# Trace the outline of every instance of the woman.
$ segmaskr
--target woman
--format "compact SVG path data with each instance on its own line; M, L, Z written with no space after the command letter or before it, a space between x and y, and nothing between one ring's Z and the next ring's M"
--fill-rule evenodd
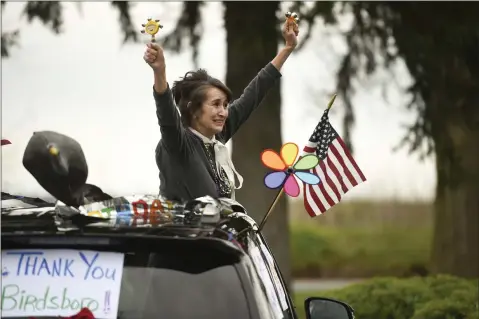
M225 144L238 130L281 76L280 69L297 45L298 27L296 23L286 21L281 32L285 40L285 45L271 62L267 64L249 84L237 100L232 101L232 93L222 82L208 75L206 71L202 70L188 72L182 80L175 81L171 90L166 80L164 51L158 44L152 43L148 44L143 58L154 71L153 95L156 103L156 111L162 137L156 149L156 160L160 173L160 194L172 200L186 201L208 195L216 198L223 197L234 198L235 190L241 188L243 179L234 167ZM175 107L179 107L181 118Z

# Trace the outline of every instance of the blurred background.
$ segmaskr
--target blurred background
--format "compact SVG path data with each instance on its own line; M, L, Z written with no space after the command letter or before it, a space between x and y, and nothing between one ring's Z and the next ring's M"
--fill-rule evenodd
M89 164L89 181L112 195L157 193L159 181L153 152L160 137L152 94L153 75L141 57L149 37L138 32L148 16L159 20L164 27L156 37L166 47L167 77L170 84L188 71L200 67L225 82L237 96L258 71L272 59L283 44L279 31L286 10L297 11L300 17L299 47L283 66L281 84L270 93L264 103L229 145L238 170L245 178L245 185L239 193L239 199L258 222L277 194L262 185L265 171L258 155L265 148L279 149L283 142L295 142L301 147L307 142L333 93L339 93L330 115L330 122L351 147L354 157L368 180L351 190L341 202L322 215L312 219L305 211L302 200L281 199L264 231L284 273L302 303L303 295L329 294L326 290L341 288L357 283L373 285L368 278L390 276L399 278L444 274L468 278L478 278L479 158L477 148L479 120L479 26L471 12L479 12L478 4L419 3L313 2L14 2L2 1L2 137L13 143L2 149L2 192L48 198L45 192L24 168L21 161L24 148L35 130L54 130L73 137L82 145ZM395 313L393 317L370 313L359 318L411 318L413 314ZM347 291L353 285L340 297L357 300ZM455 10L459 12L453 18L449 13Z

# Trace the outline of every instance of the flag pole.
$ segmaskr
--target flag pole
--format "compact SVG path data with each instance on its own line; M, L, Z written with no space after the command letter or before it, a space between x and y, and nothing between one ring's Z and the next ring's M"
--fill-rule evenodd
M332 106L337 96L337 94L334 94L329 103L328 104L327 109L329 110Z
M280 191L278 193L269 208L267 212L260 223L258 228L258 232L259 232L263 229L266 222L269 217L280 199L284 192L284 187L281 187ZM328 104L327 107L328 111L331 108L338 94L334 94Z

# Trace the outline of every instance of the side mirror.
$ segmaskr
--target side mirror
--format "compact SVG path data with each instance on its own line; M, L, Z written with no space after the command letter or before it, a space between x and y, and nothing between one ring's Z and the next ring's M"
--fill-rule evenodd
M67 205L77 207L82 204L83 196L83 191L88 175L88 168L83 151L79 143L75 140L65 135L50 131L44 131L40 132L35 132L28 143L23 156L23 165L33 176L42 187L53 196Z
M305 307L306 319L354 319L354 311L352 307L345 303L340 301L328 298L316 297L310 297L305 300Z

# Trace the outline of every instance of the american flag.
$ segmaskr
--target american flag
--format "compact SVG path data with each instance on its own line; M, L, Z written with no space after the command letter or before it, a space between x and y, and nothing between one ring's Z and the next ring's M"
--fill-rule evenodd
M320 121L303 150L305 154L316 154L320 160L320 164L309 171L317 175L322 181L317 185L312 185L304 183L304 203L306 210L311 217L313 217L321 214L339 202L348 191L362 182L367 180L341 138L331 125L328 118L329 108L324 113Z

